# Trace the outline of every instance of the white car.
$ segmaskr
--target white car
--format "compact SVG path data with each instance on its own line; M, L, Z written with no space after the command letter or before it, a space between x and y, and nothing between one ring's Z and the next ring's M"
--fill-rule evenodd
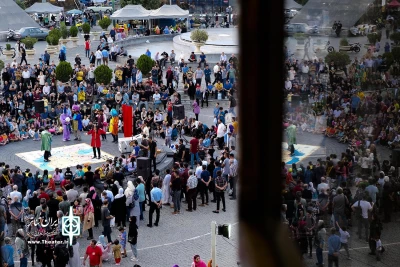
M316 26L310 26L305 23L291 23L284 26L284 28L285 32L289 34L300 33L317 33L318 31L318 27Z
M94 13L99 13L99 11L102 11L103 13L107 13L111 14L113 10L112 7L113 6L90 6L86 8L89 12Z
M293 18L296 14L297 16L298 11L293 9L285 9L284 12L284 16L287 18Z

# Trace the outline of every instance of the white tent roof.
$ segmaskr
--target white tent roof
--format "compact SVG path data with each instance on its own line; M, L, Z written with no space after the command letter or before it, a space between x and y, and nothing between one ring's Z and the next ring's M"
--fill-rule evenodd
M25 9L25 12L30 13L58 13L64 10L64 8L62 7L55 6L51 4L46 2L47 3L35 3L31 6L29 8Z
M285 0L285 5L283 6L287 9L301 9L303 6L297 3L293 0Z
M151 11L150 18L153 19L173 18L185 18L189 16L189 12L190 11L181 9L179 6L175 5L164 5L158 9Z
M123 8L114 12L110 17L111 19L124 20L130 20L135 19L140 20L145 19L149 19L149 14L150 16L151 11L147 10L143 7L140 5L128 5Z

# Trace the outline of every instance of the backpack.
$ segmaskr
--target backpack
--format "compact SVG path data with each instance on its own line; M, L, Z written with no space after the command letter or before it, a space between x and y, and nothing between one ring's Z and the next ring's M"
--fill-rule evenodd
M65 245L60 245L59 255L57 255L57 262L64 263L68 263L70 257L69 250Z

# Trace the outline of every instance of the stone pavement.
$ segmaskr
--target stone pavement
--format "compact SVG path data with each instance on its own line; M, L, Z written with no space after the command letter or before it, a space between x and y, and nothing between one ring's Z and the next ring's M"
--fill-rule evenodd
M349 241L350 253L351 260L346 260L346 255L344 250L341 251L339 259L339 265L347 267L382 266L399 266L400 256L400 231L399 223L400 219L400 213L398 212L393 214L392 223L383 224L383 228L381 240L383 245L385 246L386 252L383 254L381 262L376 262L375 256L369 256L369 244L364 239L359 240L356 233L357 229L356 225L349 229L351 237ZM346 149L348 145L339 143L333 138L327 138L320 134L302 133L297 133L297 142L300 144L312 145L325 147L327 156L331 154L337 154L339 157ZM380 156L380 160L389 159L390 151L389 149L378 146L378 155ZM305 259L305 265L309 267L315 266L316 261L315 248L313 248L313 259ZM315 163L316 159L311 157L310 159L304 159L302 163L305 165L311 160ZM325 250L324 257L325 266L327 266L327 253Z

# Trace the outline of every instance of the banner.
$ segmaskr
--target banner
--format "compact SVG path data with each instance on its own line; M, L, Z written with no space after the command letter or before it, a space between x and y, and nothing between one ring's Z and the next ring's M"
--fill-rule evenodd
M133 134L133 107L128 105L122 105L123 124L124 126L124 137L131 137Z

